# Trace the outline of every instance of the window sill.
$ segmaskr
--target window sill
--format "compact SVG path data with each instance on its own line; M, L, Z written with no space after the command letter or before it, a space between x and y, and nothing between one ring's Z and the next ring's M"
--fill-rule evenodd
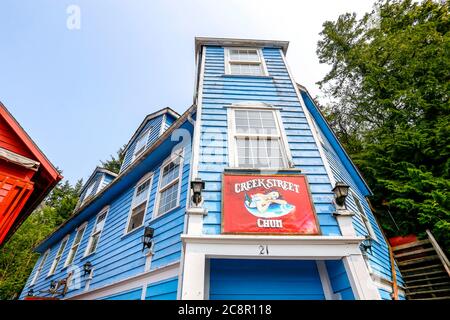
M180 207L182 206L178 205L177 206L171 209L166 212L159 215L155 217L151 217L153 218L149 221L149 224L151 224L163 217L175 211L176 210L182 208Z
M95 251L91 253L82 257L80 260L81 261L83 261L88 258L93 256L96 252L97 251Z
M222 77L237 78L250 78L267 79L274 79L274 77L273 76L263 75L243 75L227 74L223 74Z

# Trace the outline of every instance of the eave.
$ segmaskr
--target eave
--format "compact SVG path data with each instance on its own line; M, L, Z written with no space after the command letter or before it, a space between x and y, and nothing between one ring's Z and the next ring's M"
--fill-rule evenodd
M193 105L181 115L154 143L125 170L118 175L115 179L98 193L85 202L73 212L72 216L67 220L45 239L38 244L34 249L35 252L43 253L43 252L60 238L66 234L66 230L64 230L68 225L82 213L111 190L113 188L114 188L132 173L134 169L138 166L153 152L165 141L168 139L175 129L179 128L183 123L187 121L189 116L197 106Z

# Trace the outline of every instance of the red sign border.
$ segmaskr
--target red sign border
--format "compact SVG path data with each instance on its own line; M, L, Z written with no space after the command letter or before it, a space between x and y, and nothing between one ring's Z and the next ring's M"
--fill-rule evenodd
M268 235L283 236L287 235L312 236L321 236L322 232L318 217L315 208L307 176L303 174L269 174L243 173L227 172L223 172L221 184L222 188L221 211L221 234L228 235ZM256 176L290 177L296 176L297 177L303 177L305 180L308 195L311 205L314 218L317 228L318 232L313 234L295 233L275 233L253 232L224 232L224 186L224 176Z

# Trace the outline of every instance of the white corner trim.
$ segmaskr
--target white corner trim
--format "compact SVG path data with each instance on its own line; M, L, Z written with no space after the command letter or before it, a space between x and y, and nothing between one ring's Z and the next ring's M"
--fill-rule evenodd
M332 286L329 277L325 262L325 261L321 260L317 260L316 263L319 274L323 289L326 301L327 300L338 300L336 296L333 292Z

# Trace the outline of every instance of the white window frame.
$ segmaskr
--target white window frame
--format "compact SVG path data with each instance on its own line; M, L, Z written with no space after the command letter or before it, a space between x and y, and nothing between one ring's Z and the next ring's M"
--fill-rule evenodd
M130 208L124 233L124 235L131 233L140 228L145 224L145 221L149 205L152 186L153 184L153 172L150 172L143 176L138 182L135 186L134 190L133 197ZM139 186L140 186L148 181L149 181L149 188L147 192L146 198L146 202L144 214L141 225L137 227L132 230L128 231L129 226L131 222L132 214L134 209L143 203L144 202L141 202L137 204L134 203L137 193Z
M67 267L72 264L76 257L76 255L83 239L85 231L86 231L87 227L87 222L85 222L76 228L76 233L69 251L65 262L64 267ZM79 242L76 244L75 242L80 231L81 230L82 230L82 234L81 234ZM75 244L77 246L74 252L73 253L72 261L69 263L69 258L71 257L71 253L74 249Z
M86 189L85 192L83 199L83 202L90 196L95 187L97 181L95 180L91 182Z
M99 214L97 214L94 225L85 250L83 257L86 257L95 253L98 247L102 233L103 230L106 223L106 220L108 216L109 210L109 205L101 210ZM99 217L104 214L105 214L104 222L103 225L102 229L98 231L96 229L98 222ZM89 253L90 250L92 245L93 238L97 233L98 235L97 245L95 249L95 250Z
M51 250L49 249L47 249L44 253L36 271L31 282L29 286L33 286L36 282L43 269L44 265L48 258Z
M165 159L160 168L159 178L158 185L158 189L156 197L155 206L153 212L153 219L158 218L172 211L180 206L181 187L182 183L182 177L184 162L184 148L181 149L172 153L169 157ZM178 182L177 200L177 204L172 208L164 212L159 213L159 206L161 198L161 193L163 192L172 186L177 183ZM162 175L164 168L172 162L177 160L178 157L179 162L180 160L178 171L179 169L178 176L164 186L162 186Z
M131 162L135 161L138 157L144 153L147 147L149 137L153 127L152 126L150 127L140 135L137 137L134 145L133 154ZM139 150L136 150L136 148L139 140L140 142L141 140L145 140L145 143L142 151L138 154L135 153Z
M294 167L293 162L292 154L291 154L285 131L283 125L282 119L278 109L262 103L255 103L249 102L247 103L242 103L233 105L227 108L228 136L229 164L230 168L249 169L260 169L264 170L283 169ZM239 163L236 138L239 137L248 137L255 138L264 136L259 134L239 134L236 132L235 111L237 110L268 111L272 111L273 113L278 133L278 135L264 135L266 137L275 137L279 139L281 152L285 163L283 167L263 167L259 168L249 167L239 167Z
M268 72L264 57L261 48L245 47L229 47L224 48L224 52L225 74L227 75L231 75L246 76L253 77L268 76ZM260 65L262 70L262 75L237 74L233 74L231 71L231 64L247 64ZM230 50L256 50L259 60L260 61L249 61L231 60Z
M351 190L353 201L357 210L357 213L361 220L363 225L367 231L367 235L371 237L372 239L376 241L377 239L376 233L375 233L369 218L366 213L362 204L355 192Z
M66 235L61 242L55 257L53 261L47 276L48 277L54 274L61 259L67 246L69 240L69 236L71 235ZM63 246L64 244L64 248Z

